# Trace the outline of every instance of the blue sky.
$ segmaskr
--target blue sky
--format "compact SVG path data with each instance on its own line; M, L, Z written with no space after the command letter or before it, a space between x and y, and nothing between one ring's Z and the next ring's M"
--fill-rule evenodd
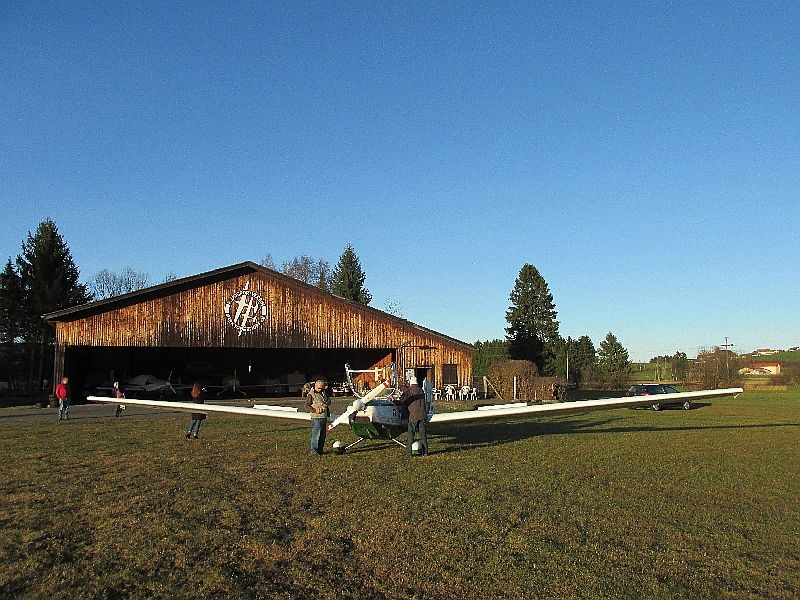
M129 265L159 283L170 272L183 277L271 254L277 263L305 254L335 263L348 242L357 250L376 308L398 305L405 318L468 342L503 337L510 292L524 263L536 265L552 291L563 336L589 335L596 345L612 330L635 360L722 344L728 336L737 351L800 345L799 208L800 165L800 6L795 2L632 2L478 3L456 2L252 2L88 3L31 1L0 4L0 259L18 255L22 241L47 216L55 220L86 282L103 268L119 272Z

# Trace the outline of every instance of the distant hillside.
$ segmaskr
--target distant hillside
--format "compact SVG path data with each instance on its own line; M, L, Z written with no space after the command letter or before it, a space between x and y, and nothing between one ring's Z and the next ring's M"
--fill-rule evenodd
M756 356L748 355L750 360L753 362L800 362L800 351L794 351L788 352L780 352L776 354L764 356Z

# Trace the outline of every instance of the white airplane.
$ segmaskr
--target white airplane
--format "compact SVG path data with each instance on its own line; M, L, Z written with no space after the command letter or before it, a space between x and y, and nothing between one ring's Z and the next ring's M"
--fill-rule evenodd
M380 383L362 397L354 400L341 415L331 415L328 425L329 431L346 422L358 439L347 446L338 440L333 446L334 453L342 453L366 439L383 439L392 441L405 448L405 444L397 439L406 429L407 423L402 406L398 404L396 390L388 382ZM474 410L438 413L429 412L428 419L429 424L452 423L482 419L504 420L539 415L545 415L646 406L652 405L654 396L634 396L592 400L538 404L522 402L506 404L481 406ZM211 413L215 412L310 421L310 413L295 407L268 405L256 405L248 407L152 400L125 399L125 404L164 408L189 412ZM674 402L732 396L736 397L743 392L742 388L719 389L665 394L657 396L660 402ZM118 400L113 398L89 396L87 401L117 404Z
M218 390L216 395L218 397L227 392L229 392L247 397L247 392L242 388L246 387L242 385L235 368L232 375L226 375L221 378L221 384L216 385L212 384L203 383L202 386L204 390L209 390L211 389ZM249 387L258 387L256 386L246 386Z
M166 381L149 374L144 374L138 375L128 380L121 385L126 395L130 394L135 396L140 393L150 396L157 394L162 398L166 394L175 396L178 395L178 390L188 389L192 386L173 384L170 381L172 372ZM97 390L106 391L113 393L114 391L113 387L96 387Z

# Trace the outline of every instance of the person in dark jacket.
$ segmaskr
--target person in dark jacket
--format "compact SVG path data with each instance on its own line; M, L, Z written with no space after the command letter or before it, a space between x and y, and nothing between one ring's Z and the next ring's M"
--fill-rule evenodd
M199 438L199 431L202 421L206 418L206 414L202 413L191 413L191 422L188 430L186 434L187 439L194 437L195 439ZM199 383L195 383L192 388L191 391L192 402L201 404L205 401L202 396L203 389Z
M408 436L406 448L406 456L412 456L415 437L418 433L421 446L420 456L428 453L426 423L427 425L427 415L425 394L418 384L416 377L410 377L408 381L409 386L400 397L400 403L408 409Z

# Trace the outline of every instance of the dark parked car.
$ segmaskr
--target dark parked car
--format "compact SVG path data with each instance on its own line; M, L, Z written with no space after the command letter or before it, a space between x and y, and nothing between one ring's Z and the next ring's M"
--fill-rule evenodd
M630 387L626 394L627 397L638 396L646 396L664 394L670 394L679 393L677 389L669 385L657 384L637 384ZM691 408L691 402L688 400L679 399L671 402L654 402L651 406L652 409L657 411L667 407L676 407L688 410Z

